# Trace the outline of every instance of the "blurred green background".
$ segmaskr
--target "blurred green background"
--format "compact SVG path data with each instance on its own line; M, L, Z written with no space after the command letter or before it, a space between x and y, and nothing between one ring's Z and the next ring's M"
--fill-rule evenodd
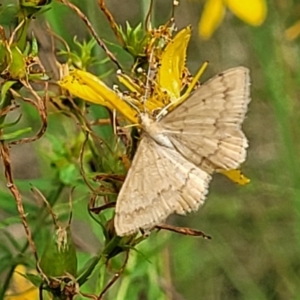
M300 79L300 35L291 40L286 36L286 30L300 20L300 2L296 0L280 0L268 1L268 11L266 21L259 27L252 27L236 17L228 9L222 23L209 40L200 39L197 28L205 1L182 0L175 12L176 25L180 29L190 24L194 30L188 50L187 64L193 75L204 61L209 61L209 66L202 78L203 81L228 68L242 65L251 69L251 94L252 100L243 128L250 142L247 161L240 169L251 181L247 186L238 186L220 174L214 176L206 204L197 212L184 217L170 217L170 223L197 228L211 236L212 240L159 232L142 243L138 248L142 255L132 250L127 269L120 280L107 295L105 299L174 299L178 300L215 299L283 300L300 298L300 165L299 161L300 123L299 87ZM74 203L73 236L80 252L79 257L81 267L88 256L83 253L95 253L101 245L96 228L85 211L87 195ZM71 45L74 35L81 41L89 37L84 23L67 8L55 3L56 8L45 14L50 26ZM108 0L107 5L118 23L124 26L127 20L133 26L143 21L150 1L125 0ZM16 158L13 162L17 178L28 178L25 185L38 177L45 162L39 158L41 151L39 142L34 146L35 152L14 148ZM116 42L111 29L95 1L79 1L74 1L88 17L100 36L107 41ZM153 26L166 23L170 15L172 1L156 0L154 7ZM11 201L3 185L0 198L1 215L6 218L14 215L13 206L8 208L7 201ZM59 134L62 138L67 137L71 126L65 123L62 130L59 118L54 119L50 125L50 131L63 130ZM51 68L51 49L42 33L40 38L44 61ZM129 56L112 47L119 59L125 64ZM38 18L34 24L35 30L43 32L43 18ZM102 60L106 55L97 46L95 52ZM104 79L110 83L117 82L113 75ZM20 234L12 224L6 230ZM105 72L113 67L108 63L101 71ZM93 283L84 288L88 291L93 291ZM28 175L28 163L32 169ZM26 152L27 160L21 157Z

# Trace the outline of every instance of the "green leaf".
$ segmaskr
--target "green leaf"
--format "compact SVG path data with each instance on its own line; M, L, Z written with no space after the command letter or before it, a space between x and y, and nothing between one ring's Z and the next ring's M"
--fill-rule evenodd
M8 90L18 81L6 81L1 87L0 102L0 106L2 107L7 95Z
M15 139L19 137L25 133L31 132L32 128L30 127L26 127L28 128L21 129L11 133L3 134L0 139L0 140L4 141L5 139L5 141Z
M19 8L17 4L9 4L5 5L1 4L3 5L0 10L0 14L1 24L3 26L11 26L11 22L16 18L19 11ZM0 2L3 3L3 2L4 1Z
M0 190L0 197L1 201L0 202L0 206L1 210L5 212L6 213L10 214L14 214L16 213L16 209L15 202L13 196L8 192L8 188L7 190L2 189L4 190Z
M119 31L122 36L125 43L124 47L126 51L127 51L135 58L140 57L144 57L145 55L144 51L145 47L149 41L150 37L150 36L143 28L141 23L138 24L135 28L131 27L130 23L126 21L126 27L124 31L121 27L119 27Z
M33 57L37 57L38 55L38 43L36 38L35 37L34 35L33 37L31 47L31 54Z
M62 182L67 185L71 185L75 183L79 175L78 169L77 169L76 165L72 164L68 164L60 168L60 172L59 175L61 182Z
M14 126L15 125L21 120L22 115L18 115L20 116L14 121L9 123L0 124L0 129L2 129Z
M29 273L25 274L17 273L19 274L30 281L34 286L39 287L40 287L43 282L43 281L40 276L33 274Z
M51 144L53 152L56 154L60 156L65 156L67 153L64 142L61 140L56 136L49 133L47 133L47 137L49 140Z
M37 80L46 81L50 79L50 78L47 74L43 73L36 73L34 74L28 74L28 80Z

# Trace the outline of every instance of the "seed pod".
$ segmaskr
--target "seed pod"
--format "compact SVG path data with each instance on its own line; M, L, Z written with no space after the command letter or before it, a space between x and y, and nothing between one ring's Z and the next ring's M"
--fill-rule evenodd
M76 250L71 236L70 227L68 226L66 227L59 227L56 231L55 235L48 243L41 258L40 264L41 268L45 274L49 277L61 277L70 274L76 278L77 266L77 261Z

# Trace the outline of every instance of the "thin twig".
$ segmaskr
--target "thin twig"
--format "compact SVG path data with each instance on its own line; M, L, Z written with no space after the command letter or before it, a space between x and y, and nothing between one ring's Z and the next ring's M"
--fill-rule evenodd
M19 108L20 106L14 103L10 105L9 105L4 108L0 110L0 117L7 115L8 113L13 111Z
M154 227L160 230L162 229L178 233L183 235L194 236L201 236L205 239L210 239L212 238L201 231L193 229L186 227L178 227L166 224L159 224Z
M13 31L11 34L9 41L8 40L8 45L11 46L18 31L24 24L25 23L25 19L23 19ZM9 48L11 47L9 47L7 48L10 53L11 53Z
M129 250L127 250L126 253L125 259L123 264L120 269L109 282L100 294L97 300L102 300L104 295L115 282L119 279L122 274L123 273L128 261L129 257Z
M114 200L113 202L109 202L100 206L96 207L89 208L90 211L96 214L98 214L103 211L107 209L114 208L116 204L116 203Z
M82 144L82 146L80 150L80 156L79 161L80 173L85 183L90 190L94 193L96 192L95 190L89 182L88 178L87 177L85 172L83 163L84 157L84 150L89 138L89 133L90 132L86 131L85 136L85 138Z
M116 37L123 47L125 46L125 43L123 38L121 34L120 33L118 26L113 16L107 8L105 3L104 0L98 0L98 5L99 3L100 8L108 20L111 26L112 30L113 30Z
M112 52L109 51L109 50L103 41L100 39L92 25L88 19L78 7L71 3L66 0L60 0L63 4L71 8L82 20L86 25L90 32L97 42L99 46L103 49L112 62L115 63L118 69L122 69L121 66Z
M69 218L67 227L70 228L72 220L73 214L73 203L72 199L73 193L75 189L75 187L72 187L72 188L69 195L69 209L70 213L69 214Z
M33 240L31 231L28 224L25 212L23 205L22 197L17 187L14 182L12 173L10 156L9 149L4 141L0 141L0 156L1 156L4 168L4 172L6 179L6 184L11 193L16 201L17 207L18 212L24 229L26 234L28 243L35 258L36 262L36 269L45 280L45 276L42 271L39 264L39 260L35 244Z
M46 97L48 96L47 91L47 83L45 83L45 88L46 94L41 98L32 87L29 83L24 80L23 79L22 84L29 90L36 100L36 103L33 99L27 98L21 97L22 96L11 88L11 91L14 96L20 97L26 102L35 107L37 110L41 119L42 123L42 125L38 132L32 137L19 139L20 140L10 142L9 145L14 145L28 143L35 141L41 138L44 134L46 130L48 125L47 118L47 111L45 101L46 103Z
M88 294L81 292L80 291L80 295L86 298L94 300L97 300L99 298L95 295Z
M49 203L46 199L45 197L37 188L33 187L32 186L31 190L36 200L38 200L38 198L43 200L44 204L45 204L48 211L52 217L53 223L56 227L58 223L58 218L56 214L53 212L52 208Z

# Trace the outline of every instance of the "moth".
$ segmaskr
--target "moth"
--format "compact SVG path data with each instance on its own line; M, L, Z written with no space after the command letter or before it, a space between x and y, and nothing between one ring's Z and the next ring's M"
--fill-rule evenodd
M118 236L130 235L141 230L149 230L163 221L171 214L185 214L192 211L196 211L205 201L212 175L217 170L225 170L236 169L245 161L248 142L241 128L250 100L250 84L249 69L242 67L236 67L228 70L214 77L199 87L189 98L163 117L156 119L146 113L141 113L142 137L131 166L117 199L114 222L115 229Z

